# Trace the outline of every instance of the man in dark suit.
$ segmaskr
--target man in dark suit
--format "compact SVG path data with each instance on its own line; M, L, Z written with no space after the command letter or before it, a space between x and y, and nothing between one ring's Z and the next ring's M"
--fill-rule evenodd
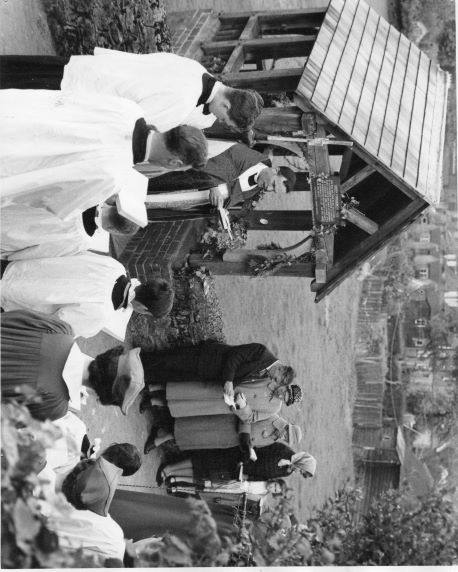
M169 173L149 180L147 203L150 207L148 215L149 220L160 220L178 218L191 218L208 216L214 207L230 208L255 198L261 191L283 193L293 190L296 178L294 171L287 167L273 168L269 159L264 155L242 144L235 144L222 153L209 159L204 169L191 169L184 172ZM195 205L188 201L186 191L210 189L205 198L198 199ZM168 202L173 196L183 198L177 208L161 209L161 201ZM153 211L151 207L159 207Z

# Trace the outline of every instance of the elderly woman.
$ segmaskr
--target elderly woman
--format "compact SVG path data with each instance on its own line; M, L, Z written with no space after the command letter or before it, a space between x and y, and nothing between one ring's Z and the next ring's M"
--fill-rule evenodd
M82 385L94 391L102 404L119 406L123 414L127 414L128 409L144 386L143 370L139 356L140 348L125 352L121 346L109 350L94 359L82 353L74 340L73 331L67 323L53 316L32 311L19 310L2 313L1 328L1 383L2 397L25 401L33 417L40 420L56 420L64 416L70 406L76 409L80 409L80 394Z
M268 446L254 450L257 457L256 461L251 460L242 464L243 459L240 447L234 447L229 449L197 450L190 452L185 460L172 464L159 466L156 479L160 486L165 478L173 477L178 480L196 482L209 480L215 483L238 479L242 468L244 477L250 481L266 481L271 479L287 477L297 470L306 478L314 476L316 468L316 460L309 453L303 452L296 453L287 444L276 442Z

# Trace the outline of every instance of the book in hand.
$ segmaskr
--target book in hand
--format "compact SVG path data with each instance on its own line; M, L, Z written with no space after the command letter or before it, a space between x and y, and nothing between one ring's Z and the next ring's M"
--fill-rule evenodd
M229 212L223 207L218 207L218 211L219 219L224 230L226 230L231 240L233 239L233 235L232 234L230 225Z
M144 196L139 193L138 197L132 188L129 192L122 191L116 195L116 204L119 214L135 223L141 227L147 226L148 222Z

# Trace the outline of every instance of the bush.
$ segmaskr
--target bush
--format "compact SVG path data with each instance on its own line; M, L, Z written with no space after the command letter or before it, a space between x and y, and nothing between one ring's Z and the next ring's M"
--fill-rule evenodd
M49 28L53 37L57 52L60 56L68 56L76 54L92 54L95 46L108 48L137 53L145 53L171 50L171 36L165 20L166 16L164 4L162 0L85 0L45 0L44 4L46 10Z
M41 423L33 419L25 406L12 402L2 405L1 427L2 431L2 471L1 475L2 495L2 521L1 525L2 537L1 563L3 568L62 568L93 567L100 564L98 559L84 555L82 551L65 551L59 548L57 535L48 528L41 509L45 506L52 511L63 512L66 503L61 495L50 495L37 475L41 468L45 448L50 447L56 438L60 437L60 431L51 422Z

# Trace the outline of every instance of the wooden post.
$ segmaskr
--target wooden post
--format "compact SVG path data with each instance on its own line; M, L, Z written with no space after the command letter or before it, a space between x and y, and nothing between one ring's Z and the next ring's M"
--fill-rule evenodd
M247 89L254 89L261 92L274 92L295 91L303 72L302 67L265 71L256 71L232 73L224 73L221 77L222 82L232 87Z
M243 41L243 43L235 41L216 42L214 41L201 43L201 47L206 55L227 56L239 49L243 48L244 58L244 63L252 63L256 62L260 59L275 59L293 57L300 57L309 55L316 39L316 35L311 35L292 38L281 37L279 38L260 38ZM239 67L231 67L228 61L227 68L223 71L238 71Z
M298 10L280 10L265 12L257 12L259 19L261 30L263 34L282 33L288 34L299 33L306 29L320 27L327 9L311 8ZM231 13L220 13L218 16L223 27L234 27L243 25L254 12L233 12Z
M302 112L297 106L288 106L286 107L269 107L262 110L255 123L255 131L260 133L271 134L286 133L301 130L302 126L301 122Z
M346 220L353 223L356 226L360 228L369 234L374 234L379 229L379 225L355 209L349 209L346 214Z
M301 230L311 230L313 227L312 212L304 210L300 211L287 210L281 211L255 210L250 212L243 218L248 224L249 230L289 230L294 231Z
M349 191L354 187L366 179L376 171L373 166L368 165L359 171L354 175L341 184L341 193L344 194Z

